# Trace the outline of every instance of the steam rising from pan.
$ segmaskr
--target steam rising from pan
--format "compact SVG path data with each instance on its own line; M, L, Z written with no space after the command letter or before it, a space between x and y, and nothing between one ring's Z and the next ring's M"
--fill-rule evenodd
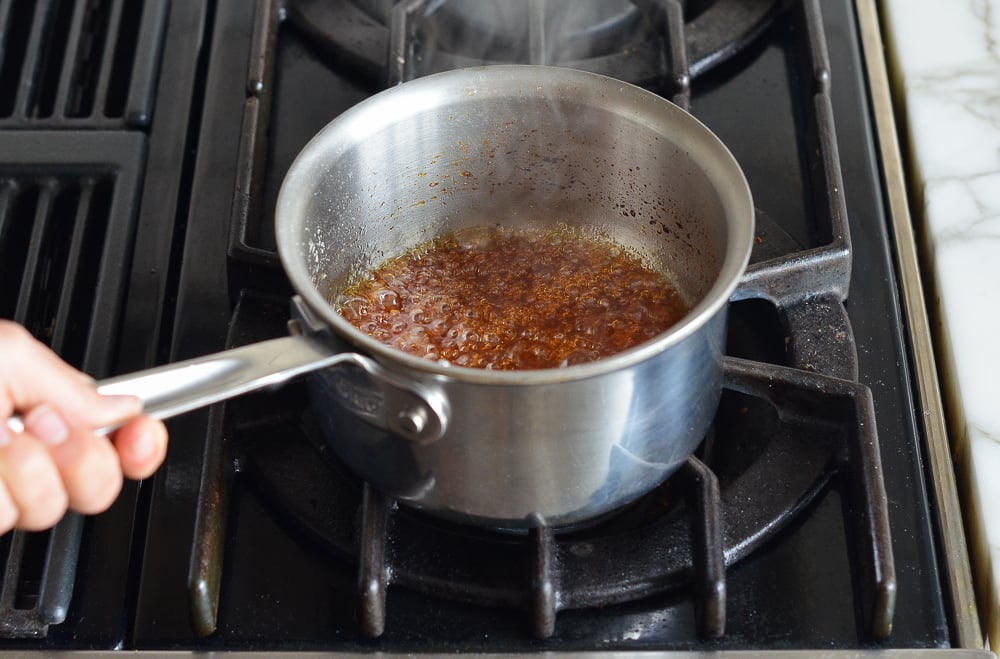
M437 0L428 4L425 16L425 42L428 52L444 51L481 61L544 64L565 64L575 60L598 56L627 47L647 38L643 17L633 2L626 0L604 0L600 2L573 0L506 0L502 2L483 2L479 0Z

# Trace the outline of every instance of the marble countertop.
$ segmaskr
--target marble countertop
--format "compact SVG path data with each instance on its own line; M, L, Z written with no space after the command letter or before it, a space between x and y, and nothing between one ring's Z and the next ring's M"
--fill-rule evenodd
M955 465L962 497L980 613L993 648L1000 646L1000 379L996 375L1000 370L1000 0L879 0L910 185L910 203L924 269L924 283L936 335L937 357L948 415Z

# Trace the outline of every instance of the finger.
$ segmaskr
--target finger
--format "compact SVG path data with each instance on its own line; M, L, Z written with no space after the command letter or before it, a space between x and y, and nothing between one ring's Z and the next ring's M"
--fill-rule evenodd
M0 535L4 534L13 529L17 523L19 515L18 510L5 484L0 479Z
M124 475L132 479L142 479L151 476L165 459L168 441L166 428L162 422L146 417L139 417L115 432L113 439Z
M5 345L4 359L0 361L0 418L6 418L15 412L31 409L47 401L54 401L62 414L71 424L95 428L135 416L141 412L142 402L133 397L113 396L101 396L93 386L93 380L65 363L46 346L32 337L23 327L12 322L0 320L0 345Z
M66 491L69 508L85 514L96 514L109 508L121 490L123 479L117 455L110 441L106 438L96 436L87 429L70 428L54 409L40 405L25 416L26 429L47 445Z
M0 479L4 484L16 510L17 517L15 527L27 530L43 530L55 525L62 517L67 509L68 497L53 458L44 444L27 432L17 434L9 432L4 428L0 433Z

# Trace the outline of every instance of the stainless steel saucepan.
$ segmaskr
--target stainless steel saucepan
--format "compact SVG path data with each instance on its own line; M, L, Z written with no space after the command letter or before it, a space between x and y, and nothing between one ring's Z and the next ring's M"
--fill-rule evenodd
M661 97L617 80L574 70L535 66L494 66L448 72L408 82L372 97L339 116L307 145L287 173L278 199L275 220L279 253L294 290L294 335L101 383L101 391L139 394L151 415L168 416L313 371L309 387L312 407L333 449L359 476L416 507L441 516L496 527L577 524L627 504L665 480L698 446L711 422L720 397L727 303L748 262L753 236L753 206L748 185L733 156L705 126ZM473 226L523 224L584 226L633 250L671 279L692 308L679 324L637 347L597 361L558 369L501 372L443 365L397 351L354 329L329 303L352 275L441 234Z

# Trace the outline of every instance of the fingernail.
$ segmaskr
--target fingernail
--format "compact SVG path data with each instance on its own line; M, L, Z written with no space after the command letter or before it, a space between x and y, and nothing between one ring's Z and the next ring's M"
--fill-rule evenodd
M59 445L69 437L69 429L66 423L56 411L47 405L42 404L31 410L24 418L25 428L33 435L45 443L51 445Z
M10 444L12 440L13 435L12 431L8 427L6 421L2 421L4 422L0 422L0 447L6 446Z
M149 432L144 432L132 443L131 452L132 458L136 460L147 460L153 453L155 448L153 440Z

